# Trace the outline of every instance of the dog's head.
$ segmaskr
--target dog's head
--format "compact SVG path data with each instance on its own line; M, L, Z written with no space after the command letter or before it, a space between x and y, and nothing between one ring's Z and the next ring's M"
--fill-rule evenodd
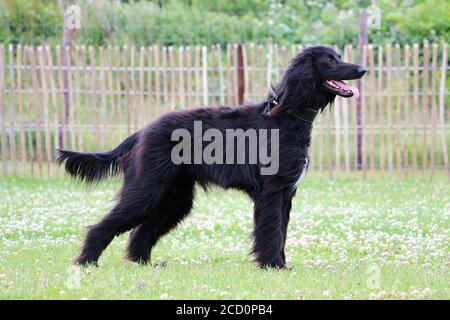
M284 77L278 85L274 87L274 91L280 98L280 108L310 107L314 107L322 109L328 104L332 103L337 95L347 98L354 96L358 98L359 94L358 89L345 83L344 80L351 80L361 78L367 71L367 69L359 65L342 61L341 57L333 48L326 46L313 46L304 49L302 52L292 59Z

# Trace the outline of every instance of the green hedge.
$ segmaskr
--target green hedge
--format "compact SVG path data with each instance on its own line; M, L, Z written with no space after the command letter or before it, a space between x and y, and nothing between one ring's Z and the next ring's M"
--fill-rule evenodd
M75 2L80 6L82 13L82 28L76 38L76 42L90 45L121 44L147 45L158 43L165 45L230 43L241 42L292 44L330 43L340 45L357 42L359 8L367 6L371 1L341 0L331 2L323 0L248 0L244 1L232 0L172 0L144 1L80 0ZM438 0L402 1L381 0L376 2L381 10L381 28L369 31L370 41L374 43L397 42L402 43L421 42L425 37L431 41L449 41L449 31L450 12L446 1ZM2 0L0 4L0 42L32 44L48 43L52 44L61 43L63 22L60 1L48 0Z

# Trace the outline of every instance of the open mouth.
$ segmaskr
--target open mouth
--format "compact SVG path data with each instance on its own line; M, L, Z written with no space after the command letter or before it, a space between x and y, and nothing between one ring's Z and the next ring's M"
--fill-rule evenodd
M339 80L324 80L323 84L326 89L332 93L347 98L354 96L357 98L359 97L359 90L355 87L349 85L344 82L345 81Z

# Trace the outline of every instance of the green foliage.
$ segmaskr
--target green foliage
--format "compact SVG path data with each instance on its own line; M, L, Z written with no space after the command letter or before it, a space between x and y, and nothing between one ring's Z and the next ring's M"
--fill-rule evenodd
M167 45L178 44L205 44L245 42L291 44L300 43L304 44L327 43L341 46L347 43L357 44L359 23L359 9L369 5L371 1L351 0L340 0L331 2L324 0L248 0L244 1L232 0L156 0L140 1L80 0L75 2L80 6L82 14L82 29L78 32L76 42L93 45L117 44L121 45L126 43L145 46L156 43ZM446 1L436 0L426 0L394 2L387 0L383 0L376 2L381 10L381 28L369 30L370 41L374 43L399 42L404 43L422 41L425 37L432 41L448 41L449 33L450 10ZM59 1L43 0L3 0L0 4L0 41L7 43L60 43L62 36L62 9Z

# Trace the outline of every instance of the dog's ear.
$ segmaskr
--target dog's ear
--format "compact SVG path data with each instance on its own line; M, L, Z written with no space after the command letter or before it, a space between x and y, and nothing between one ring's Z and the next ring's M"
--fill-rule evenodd
M275 113L292 108L299 105L306 98L312 93L312 88L314 76L314 52L308 48L292 59L283 78L273 89L279 98L279 103L271 112Z

